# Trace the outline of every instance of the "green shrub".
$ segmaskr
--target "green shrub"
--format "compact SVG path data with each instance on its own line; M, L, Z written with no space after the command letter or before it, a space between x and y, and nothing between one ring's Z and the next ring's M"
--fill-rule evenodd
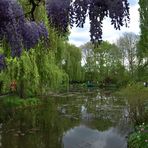
M135 124L140 124L144 122L148 122L148 87L144 87L142 83L137 83L139 84L134 84L130 85L125 88L121 90L120 94L127 99L129 106L129 111L130 109L129 115L130 113L130 118L132 119Z
M143 124L136 127L135 132L134 132L131 134L130 135L128 139L128 148L148 148L148 123L146 126L143 122Z

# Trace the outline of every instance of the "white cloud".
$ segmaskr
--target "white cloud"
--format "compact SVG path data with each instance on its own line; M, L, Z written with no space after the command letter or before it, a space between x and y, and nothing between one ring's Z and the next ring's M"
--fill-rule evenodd
M121 30L115 30L113 26L111 25L110 20L109 18L105 19L103 23L103 40L106 40L110 42L114 42L125 32L134 32L135 34L139 34L140 31L139 26L139 14L138 10L139 6L137 2L134 6L133 3L130 8L130 21L129 28L125 27L122 27ZM79 46L89 41L90 41L89 26L89 20L87 19L86 23L84 27L85 28L78 28L74 27L71 31L71 34L69 38L69 42L76 45L77 46Z
M76 45L77 46L79 46L89 41L90 41L89 26L89 20L87 19L85 24L84 27L85 28L79 28L73 27L71 31L71 33L69 38L69 42Z

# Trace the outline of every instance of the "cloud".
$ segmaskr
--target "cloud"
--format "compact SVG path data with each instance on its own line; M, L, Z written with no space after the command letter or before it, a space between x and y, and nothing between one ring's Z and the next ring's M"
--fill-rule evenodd
M131 18L128 28L123 26L121 29L122 30L115 30L113 26L111 25L110 20L111 19L107 18L103 21L103 40L106 40L112 43L113 42L114 42L125 32L132 32L136 34L138 34L140 33L139 22L139 14L138 10L139 6L137 0L129 0L130 4L130 20ZM84 28L78 28L74 27L71 31L70 37L69 38L69 42L76 45L77 46L79 46L89 41L90 41L89 25L89 21L87 18Z
M86 22L84 26L84 28L80 28L74 27L72 28L71 33L69 38L69 42L76 45L77 46L79 46L89 41L90 41L89 25L89 20L87 17Z

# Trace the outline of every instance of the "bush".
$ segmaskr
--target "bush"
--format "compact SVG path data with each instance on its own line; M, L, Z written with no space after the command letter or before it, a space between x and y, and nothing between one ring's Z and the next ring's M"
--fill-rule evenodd
M121 90L120 94L127 99L129 107L129 113L130 117L133 121L136 124L140 124L144 122L148 122L148 88L144 87L142 83L137 83L139 84L134 84L130 85L125 88Z
M136 127L135 132L134 132L131 134L130 135L128 139L128 148L148 148L148 123L146 126L143 122L143 124Z

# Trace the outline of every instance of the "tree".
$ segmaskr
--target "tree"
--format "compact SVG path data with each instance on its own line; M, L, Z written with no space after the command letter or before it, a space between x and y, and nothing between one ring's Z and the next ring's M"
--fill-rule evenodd
M70 83L71 82L75 82L82 81L83 78L82 77L81 61L81 49L77 47L74 45L67 44L65 48L65 56L62 61L62 66L65 71L69 76Z
M146 0L139 0L139 4L140 6L139 10L140 14L140 27L141 31L139 45L139 49L140 47L139 52L139 56L144 57L142 58L147 57L148 57L148 49L147 51L148 43L148 1Z
M124 33L122 37L120 37L117 41L117 45L119 48L122 55L122 58L123 64L125 67L126 65L130 73L132 79L134 75L133 76L135 67L137 64L137 50L138 36L133 33Z
M141 28L140 40L138 46L138 66L139 64L138 69L138 79L140 80L147 81L148 77L147 78L148 74L148 1L146 0L139 0L139 4L140 6L139 10L140 14L140 30Z
M124 67L121 63L121 56L119 48L114 44L110 44L109 42L105 41L104 41L97 47L96 47L91 43L90 42L80 47L84 50L83 51L84 56L86 58L86 62L84 66L85 70L86 78L86 80L93 81L105 82L108 83L107 81L121 85L120 84L122 83L121 79L123 80L125 68Z
M94 52L94 48L95 48L94 44L90 43L92 42L88 42L86 43L80 47L82 51L82 55L83 65L84 65L83 67L85 70L85 80L88 81L97 81L98 74L97 63L96 65L96 60Z

